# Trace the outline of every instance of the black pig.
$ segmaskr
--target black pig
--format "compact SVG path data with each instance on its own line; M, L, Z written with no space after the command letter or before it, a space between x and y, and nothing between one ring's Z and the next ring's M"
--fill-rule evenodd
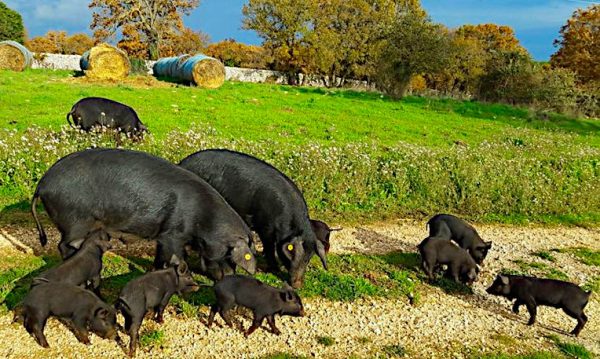
M265 284L256 279L250 277L239 275L227 276L215 285L214 288L217 300L216 304L212 306L207 325L210 327L214 320L217 311L231 328L233 324L228 312L236 305L242 306L248 308L253 311L254 316L252 326L244 333L246 337L253 333L256 329L260 327L264 319L266 318L274 334L279 335L281 331L276 327L274 317L275 313L281 315L302 316L306 315L300 298L296 292L285 282L282 290Z
M110 128L114 128L123 133L139 135L148 130L140 120L136 112L130 107L124 104L105 98L91 97L87 97L76 102L70 111L67 115L67 120L71 127L77 126L88 133L94 126L104 126ZM73 119L74 126L70 121L69 116Z
M195 291L199 288L197 284L193 279L186 263L178 258L174 255L170 262L171 267L164 269L151 272L141 276L127 283L121 291L115 307L120 310L125 319L125 329L130 336L129 356L133 356L135 352L138 341L138 333L144 317L146 313L152 310L155 314L155 321L159 323L163 323L163 312L170 299L175 293L180 294Z
M431 218L428 222L430 237L435 237L449 240L453 240L458 243L460 247L467 250L476 262L481 265L493 243L491 242L484 242L479 235L473 226L461 219L455 216L446 214L438 214Z
M87 286L95 292L99 297L100 275L102 268L102 256L110 247L107 234L102 231L95 231L89 238L85 240L80 250L59 265L44 272L33 279L33 285L51 282L60 282L70 284L77 286Z
M54 316L60 318L72 327L75 335L80 342L86 344L90 343L88 329L106 339L118 339L117 334L116 313L114 309L102 301L92 292L73 285L59 282L55 283L42 283L33 287L22 303L15 316L15 321L22 320L27 331L34 336L40 346L47 348L49 345L43 332L48 316Z
M31 209L39 232L41 245L46 245L47 238L36 212L37 199L41 199L49 216L61 233L59 248L63 258L67 258L78 248L85 237L94 230L102 229L115 239L131 236L157 240L156 269L163 269L174 253L180 258L184 258L184 246L192 243L204 259L214 261L229 260L254 275L256 264L255 258L248 244L252 242L252 232L240 217L217 191L196 175L163 159L138 151L112 149L90 149L71 154L59 160L46 172L39 182L32 201Z
M423 269L430 279L434 279L434 272L438 266L444 265L448 265L448 272L455 282L459 283L462 282L469 285L476 281L479 270L478 266L468 252L452 243L448 240L434 237L428 237L421 242L418 246L421 256Z
M576 319L578 323L571 334L577 336L583 328L588 319L583 311L589 300L591 291L586 292L575 284L559 280L538 278L523 276L501 274L497 276L495 280L487 290L487 293L508 298L509 300L516 299L512 309L514 313L518 313L520 305L526 305L530 316L528 325L532 325L535 323L538 305L548 306L561 309L569 316Z
M318 254L324 268L327 269L325 243L321 242L315 233L311 224L306 203L302 193L290 178L274 167L254 157L242 153L226 150L204 150L191 155L182 160L179 165L201 177L218 191L247 223L253 229L257 232L262 242L267 263L272 271L279 271L278 258L289 272L291 285L296 288L301 286L306 269L313 255Z

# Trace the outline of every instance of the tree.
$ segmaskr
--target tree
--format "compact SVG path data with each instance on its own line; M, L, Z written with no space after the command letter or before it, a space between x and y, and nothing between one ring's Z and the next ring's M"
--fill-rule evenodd
M377 84L381 89L394 98L400 98L405 95L412 76L421 73L434 73L438 71L448 63L451 49L450 36L442 25L432 23L429 19L410 11L399 15L397 21L390 27L387 39L387 43L378 62Z
M123 37L129 37L124 41L129 42L136 38L147 43L147 56L151 59L156 59L161 55L160 46L164 40L184 30L182 15L187 15L199 5L199 0L92 0L88 6L94 10L92 23L90 27L94 31L94 37L99 41L105 41L110 37L115 35L119 29L123 32Z
M177 33L169 34L165 39L161 45L161 53L165 56L176 56L184 54L189 54L193 55L202 52L207 46L210 40L208 35L198 31L194 31L188 28L184 28L183 30Z
M39 53L76 54L80 55L91 48L95 44L92 38L86 34L80 33L70 36L64 31L49 31L43 36L34 37L30 40L26 41L26 45L31 51Z
M308 64L308 45L306 41L307 35L312 31L311 14L311 9L314 5L314 0L299 1L293 0L249 0L248 4L245 4L242 10L244 16L242 28L254 30L264 39L263 46L273 52L275 68L280 71L287 73L290 85L299 83L298 75Z
M554 44L559 48L557 52L551 56L551 64L554 66L567 68L577 73L580 83L600 82L600 5L592 5L586 9L579 9L574 12L572 16L560 30L560 39L555 40Z
M2 2L0 2L0 41L9 40L16 41L20 43L24 43L25 37L25 32L21 15L17 12L9 8Z
M526 49L521 46L519 41L515 36L514 30L508 26L493 24L480 24L476 25L463 25L456 30L456 36L460 38L476 40L480 42L483 49L488 53L496 51L527 53Z

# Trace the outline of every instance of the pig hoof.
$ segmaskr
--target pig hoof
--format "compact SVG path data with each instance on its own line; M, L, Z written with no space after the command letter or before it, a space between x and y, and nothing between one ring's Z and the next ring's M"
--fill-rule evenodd
M278 330L274 331L273 330L273 334L277 335L278 336L282 333Z

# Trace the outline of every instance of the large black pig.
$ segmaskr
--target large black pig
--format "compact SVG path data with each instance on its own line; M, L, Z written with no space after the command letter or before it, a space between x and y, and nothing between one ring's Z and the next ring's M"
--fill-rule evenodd
M254 157L242 153L226 150L204 150L191 155L181 161L180 166L196 174L215 188L241 216L251 228L257 232L263 242L264 252L269 266L273 271L278 269L277 257L289 271L292 286L296 288L300 287L308 264L315 253L319 256L324 268L327 268L325 245L317 237L311 225L305 200L301 192L289 178L272 166Z
M92 231L102 229L115 238L132 235L143 238L158 240L155 268L162 269L174 254L183 259L185 244L191 244L197 248L203 258L209 261L232 261L253 275L256 267L255 257L248 245L251 241L252 233L246 224L215 189L192 173L163 159L142 152L112 149L90 149L68 155L57 162L46 172L38 184L32 202L31 209L38 228L41 244L45 245L47 241L46 235L37 217L36 202L40 198L49 216L61 233L60 251L63 258L69 257Z

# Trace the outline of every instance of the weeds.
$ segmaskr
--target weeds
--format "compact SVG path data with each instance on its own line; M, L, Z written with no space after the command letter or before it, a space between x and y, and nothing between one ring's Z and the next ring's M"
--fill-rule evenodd
M316 338L318 343L324 346L331 346L335 344L335 339L331 337L327 336L320 336Z
M531 253L531 254L540 258L551 262L555 262L556 260L556 259L550 252L546 251L538 251Z
M371 144L351 144L325 146L314 144L279 146L271 142L252 142L221 137L211 128L196 126L185 132L171 132L161 141L149 135L143 143L124 142L126 147L145 151L175 162L196 151L209 148L227 148L249 153L265 160L280 169L297 183L303 192L314 217L354 219L384 219L390 216L420 216L424 213L447 212L460 213L470 219L527 218L566 217L574 215L582 220L600 218L600 161L600 150L573 143L567 134L551 140L526 136L525 130L520 130L518 135L528 139L523 144L515 145L512 139L518 134L510 132L505 134L508 139L500 139L470 147L458 146L445 149L435 149L400 142L392 148L381 148ZM36 128L27 129L23 135L8 129L0 130L0 204L6 205L29 201L38 181L48 168L60 158L72 152L93 147L114 147L113 134L85 134L73 132L64 128L58 132Z
M600 251L596 251L588 248L582 247L577 247L571 248L561 250L562 252L571 253L575 255L581 262L587 265L594 266L600 266Z

